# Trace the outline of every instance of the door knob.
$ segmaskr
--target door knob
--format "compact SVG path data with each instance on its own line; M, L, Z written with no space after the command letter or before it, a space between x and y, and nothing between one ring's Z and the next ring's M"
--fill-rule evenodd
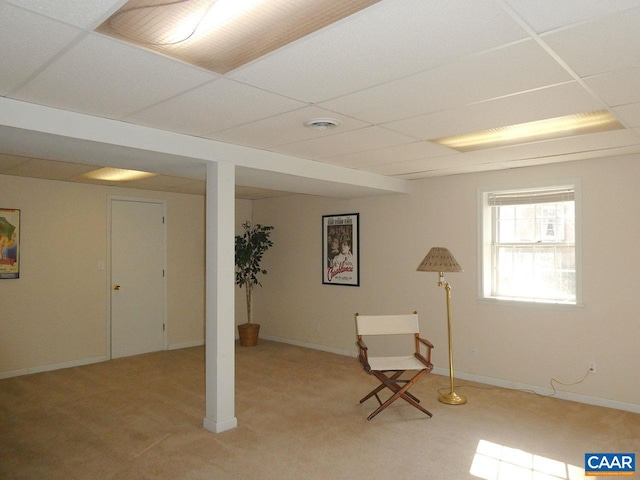
M121 285L115 284L113 286L113 290L120 290L121 287L119 286Z

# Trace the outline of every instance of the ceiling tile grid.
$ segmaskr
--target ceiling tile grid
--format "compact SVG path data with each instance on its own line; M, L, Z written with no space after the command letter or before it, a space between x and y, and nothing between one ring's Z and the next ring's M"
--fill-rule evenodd
M403 134L375 126L371 126L343 133L339 133L276 147L271 150L286 154L311 159L320 159L362 151L366 148L370 150L413 142L415 139Z
M618 106L631 103L640 102L640 67L625 69L594 76L585 79L586 84L609 105L614 106Z
M124 5L126 0L0 0L0 94L12 99L273 152L382 175L412 178L513 166L579 158L605 156L640 143L640 0L473 0L384 0L221 76L91 31ZM441 137L601 109L609 110L626 126L625 130L462 154L429 141ZM97 162L143 167L186 177L202 176L170 157L162 158L153 152L129 152L123 147L112 160L112 150L83 143L65 146L63 141L38 135L41 145L0 144L0 152L19 156L28 152L57 161L81 163L83 156ZM313 118L334 118L341 123L336 129L319 132L305 128L304 122ZM148 180L146 187L172 189L171 183ZM40 164L43 176L50 169Z
M116 10L120 5L125 3L126 0L84 0L80 1L76 0L6 0L6 2L22 7L52 18L63 21L69 24L85 29L96 27L108 14Z
M46 179L63 180L69 180L76 176L95 169L95 167L85 165L66 162L52 162L47 160L39 159L23 158L23 161L11 168L3 169L2 172L12 175Z
M390 164L396 165L401 162L421 159L441 157L448 155L458 154L453 150L441 145L426 141L418 141L411 143L406 143L389 147L330 157L324 159L325 162L357 169L367 169L374 172L374 167L379 165Z
M473 104L386 124L387 128L418 138L426 140L447 136L539 120L567 115L577 112L598 110L605 106L586 92L576 81L530 91Z
M344 21L339 22L229 74L231 78L304 101L317 103L438 66L460 57L524 39L526 34L492 0L476 0L472 2L457 0L404 0L400 1L383 1Z
M336 132L343 133L371 125L363 121L314 106L306 106L306 107L284 113L208 135L209 138L229 143L251 146L256 148L267 149L335 134L336 130L331 129L322 131L313 130L304 125L308 120L329 118L337 120L340 124Z
M198 87L125 117L127 121L157 128L206 137L213 133L276 115L305 107L305 103L223 78Z
M576 73L582 77L623 69L640 66L640 12L640 6L635 8L606 16L569 28L543 35L542 38Z
M533 40L529 40L455 61L433 69L364 90L329 101L320 103L319 105L375 123L383 123L447 109L572 80L571 76L563 69ZM469 88L469 79L473 79L473 88Z
M95 34L87 36L15 93L13 97L24 101L107 118L120 118L218 77L214 74L120 42Z
M564 0L560 2L556 0L506 0L506 3L510 6L539 34L547 32L578 23L582 23L625 10L640 6L640 0Z
M79 36L83 31L31 12L16 7L0 1L0 66L0 95L6 96L22 85L33 75Z
M640 103L634 103L632 104L622 105L613 109L620 118L631 127L640 127Z

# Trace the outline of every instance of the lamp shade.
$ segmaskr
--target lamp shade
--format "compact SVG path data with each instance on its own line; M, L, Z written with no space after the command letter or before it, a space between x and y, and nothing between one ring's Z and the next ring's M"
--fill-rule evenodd
M448 249L441 247L433 247L419 265L416 271L433 272L459 272L463 271L461 267Z

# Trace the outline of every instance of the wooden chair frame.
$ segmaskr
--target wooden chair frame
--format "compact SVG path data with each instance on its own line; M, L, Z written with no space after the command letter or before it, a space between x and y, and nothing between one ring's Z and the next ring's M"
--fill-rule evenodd
M417 311L410 315L375 315L377 316L355 314L357 335L358 359L367 373L373 375L380 381L379 385L360 400L361 404L373 396L378 400L379 407L367 417L367 421L372 419L399 398L401 398L430 417L431 413L420 405L420 400L408 391L423 375L432 371L431 351L434 347L432 343L420 336ZM371 335L398 335L401 334L413 334L415 343L415 350L410 356L392 357L370 357L368 348L363 337ZM377 394L386 388L391 389L392 395L383 403ZM418 371L409 379L404 380L400 378L407 371Z

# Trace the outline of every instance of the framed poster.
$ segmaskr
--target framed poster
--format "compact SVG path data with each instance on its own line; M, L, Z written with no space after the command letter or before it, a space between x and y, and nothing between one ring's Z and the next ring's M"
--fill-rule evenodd
M336 215L326 215L322 217L323 243L323 284L354 286L359 286L359 213Z
M0 208L0 279L14 279L19 278L19 250L20 228L20 210Z

